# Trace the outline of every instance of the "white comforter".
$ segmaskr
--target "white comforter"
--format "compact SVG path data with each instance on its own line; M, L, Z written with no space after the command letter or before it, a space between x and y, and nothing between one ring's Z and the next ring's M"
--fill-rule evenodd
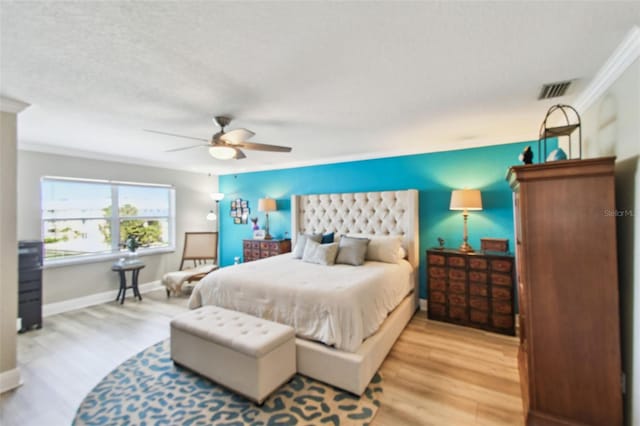
M294 327L298 336L322 342L350 352L356 351L364 339L375 332L388 315L413 288L412 267L405 259L397 264L366 261L365 265L356 267L347 265L321 266L293 259L290 253L261 260L223 268L209 274L196 285L189 301L189 308L194 309L203 305L213 305L246 313Z

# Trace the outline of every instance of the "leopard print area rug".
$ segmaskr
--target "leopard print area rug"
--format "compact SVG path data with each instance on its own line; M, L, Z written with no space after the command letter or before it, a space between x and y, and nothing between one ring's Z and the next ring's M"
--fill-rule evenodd
M77 426L92 425L145 425L150 426L171 425L213 425L236 426L247 425L263 426L279 425L366 425L371 422L377 411L382 390L382 377L377 373L363 395L359 397L298 374L277 390L260 406L195 373L174 364L170 357L168 339L148 348L127 360L105 377L85 398L78 409L73 424Z

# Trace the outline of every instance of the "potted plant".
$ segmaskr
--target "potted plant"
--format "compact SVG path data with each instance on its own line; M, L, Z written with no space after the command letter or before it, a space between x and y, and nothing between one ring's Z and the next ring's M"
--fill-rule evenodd
M139 241L135 235L131 234L129 234L126 239L124 245L129 251L129 256L132 257L136 257L137 255L136 251L140 246L141 245Z

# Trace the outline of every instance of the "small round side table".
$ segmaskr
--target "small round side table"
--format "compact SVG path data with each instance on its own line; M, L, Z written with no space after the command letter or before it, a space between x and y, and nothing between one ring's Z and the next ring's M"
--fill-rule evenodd
M135 260L133 261L120 261L113 264L111 270L119 273L120 283L120 287L116 301L120 300L120 304L124 304L126 289L131 288L133 291L134 297L138 297L139 300L143 300L138 289L138 278L140 270L144 268L145 266L143 262L139 260ZM125 275L126 271L132 271L132 275L131 286L127 287L126 282L126 277Z

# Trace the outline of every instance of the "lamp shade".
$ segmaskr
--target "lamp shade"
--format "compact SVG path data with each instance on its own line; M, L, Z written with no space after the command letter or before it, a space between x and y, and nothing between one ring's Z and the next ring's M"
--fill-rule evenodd
M451 194L450 210L482 210L482 203L481 192L478 190L462 189L464 190L453 190Z
M259 199L258 208L259 211L269 212L278 210L276 208L276 202L274 199L268 198L262 198L264 199Z
M216 192L210 194L212 199L217 202L221 201L224 197L224 193Z

